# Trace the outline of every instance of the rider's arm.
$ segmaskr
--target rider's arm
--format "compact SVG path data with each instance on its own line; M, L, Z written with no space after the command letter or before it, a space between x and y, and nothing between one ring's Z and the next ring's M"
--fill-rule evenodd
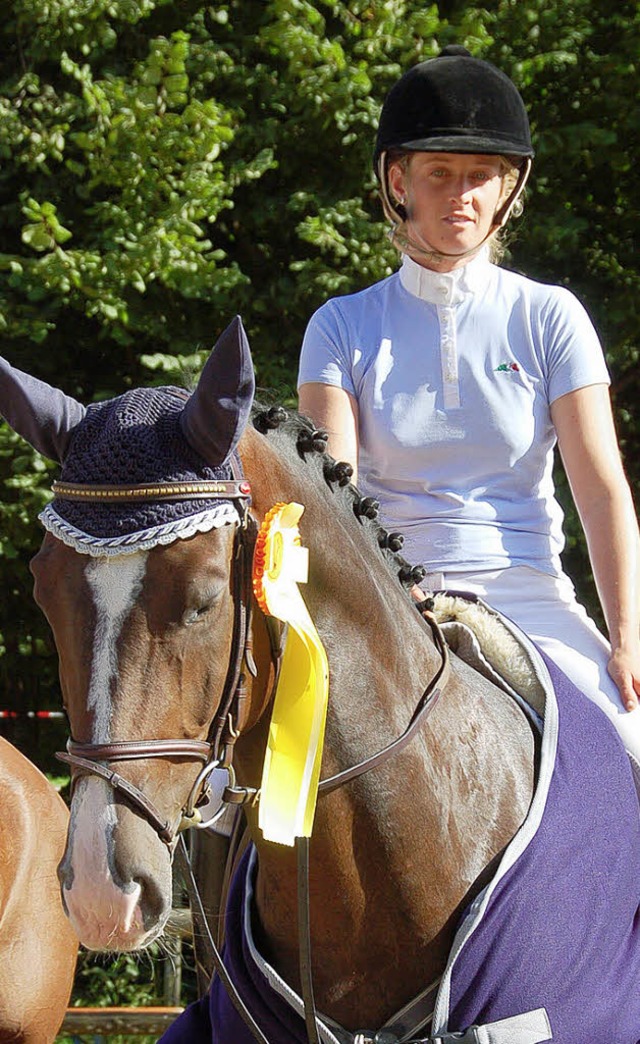
M352 465L354 471L353 482L357 483L357 471L359 442L358 433L358 403L353 395L341 388L316 382L310 382L299 386L299 409L301 413L307 415L321 428L325 429L329 435L327 450L337 461L345 461Z
M640 685L639 554L640 542L634 505L621 460L607 386L596 384L566 394L552 402L551 415L557 433L560 452L586 537L591 564L606 622L612 649L609 672L618 686L625 706L630 710L637 706Z

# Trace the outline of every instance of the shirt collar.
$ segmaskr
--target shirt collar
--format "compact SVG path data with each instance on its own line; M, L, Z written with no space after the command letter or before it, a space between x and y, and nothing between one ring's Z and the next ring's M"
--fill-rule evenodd
M485 248L468 263L448 273L437 272L421 266L405 254L400 271L400 279L403 286L409 293L433 304L447 306L460 304L467 296L471 296L482 290L488 282L492 267L488 257L488 250Z

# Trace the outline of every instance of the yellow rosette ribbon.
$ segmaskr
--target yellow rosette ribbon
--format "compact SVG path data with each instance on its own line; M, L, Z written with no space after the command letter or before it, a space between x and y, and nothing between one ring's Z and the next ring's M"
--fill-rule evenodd
M256 543L253 572L254 593L262 610L288 624L288 632L275 697L263 770L258 819L259 826L266 840L292 846L296 837L311 837L317 796L328 700L329 679L326 653L298 587L308 579L308 550L302 546L297 524L305 508L295 502L275 505L264 519Z

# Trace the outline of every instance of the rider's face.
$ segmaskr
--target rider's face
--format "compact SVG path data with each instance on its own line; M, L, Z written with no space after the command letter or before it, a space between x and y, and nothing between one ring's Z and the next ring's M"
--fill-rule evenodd
M436 265L442 270L458 267L468 259L467 252L481 246L492 227L493 219L503 195L502 163L500 157L476 154L417 152L409 156L407 163L394 162L389 169L389 184L392 195L399 201L403 201L408 215L408 233L417 243L455 256Z

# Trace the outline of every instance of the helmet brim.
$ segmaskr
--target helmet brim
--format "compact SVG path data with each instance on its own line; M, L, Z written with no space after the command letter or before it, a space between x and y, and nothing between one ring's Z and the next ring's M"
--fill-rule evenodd
M449 133L441 136L432 135L427 138L417 139L388 146L386 150L393 149L421 152L439 152L487 155L496 155L513 157L532 158L534 154L533 148L524 146L522 142L516 142L511 138L485 134L473 135L466 131L458 135Z

